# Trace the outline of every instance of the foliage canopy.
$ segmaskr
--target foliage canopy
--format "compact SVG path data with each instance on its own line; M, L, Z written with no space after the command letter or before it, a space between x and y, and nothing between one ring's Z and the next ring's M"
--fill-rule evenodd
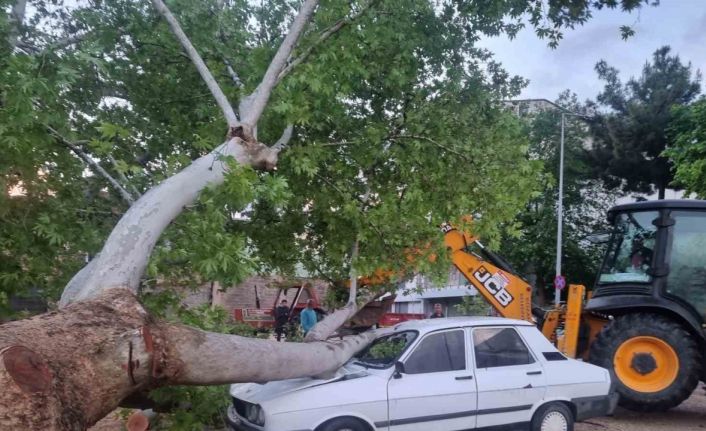
M520 123L503 111L497 101L514 96L525 82L504 72L488 52L474 46L480 35L514 34L527 22L552 44L561 39L561 30L585 23L594 9L619 6L628 11L648 3L640 0L556 1L546 10L529 0L477 2L402 0L343 1L322 1L297 52L311 54L278 86L258 129L261 142L274 142L286 124L295 124L295 137L275 173L264 173L233 165L224 186L207 191L170 226L152 257L147 279L189 284L199 279L212 279L231 285L254 271L293 272L298 262L312 273L337 279L347 272L352 241L361 240L360 270L402 265L400 250L437 237L436 225L469 213L478 215L475 229L493 240L524 204L536 185L537 165L525 158L528 144ZM112 226L134 198L223 142L225 123L196 71L149 2L126 0L87 1L65 5L59 0L32 0L33 13L21 21L9 14L0 19L0 143L0 181L5 192L0 195L0 285L5 298L34 286L55 299L70 276L97 252ZM263 2L174 0L170 6L231 101L253 90L299 6L296 1L280 0ZM322 32L338 27L334 36L319 44ZM15 4L5 0L1 4L7 11Z
M703 98L691 105L676 107L673 112L674 118L670 125L671 146L664 152L671 160L674 166L674 176L676 184L685 188L685 192L694 193L701 199L706 198L706 99Z
M646 193L655 190L659 192L659 197L663 199L665 190L673 178L667 158L662 154L668 143L667 129L672 118L672 107L689 104L700 92L700 75L698 70L694 76L690 63L684 65L678 56L670 54L670 48L666 46L655 51L651 62L646 63L639 78L632 78L624 85L620 82L618 70L601 60L596 66L599 77L606 82L604 90L597 98L598 103L608 108L609 112L597 114L593 121L594 147L593 155L599 173L609 186L620 187L626 192Z

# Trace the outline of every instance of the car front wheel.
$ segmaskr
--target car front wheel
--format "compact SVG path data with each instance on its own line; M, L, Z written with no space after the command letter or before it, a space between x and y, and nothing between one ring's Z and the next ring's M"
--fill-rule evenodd
M333 419L325 423L321 426L316 429L316 431L368 431L369 429L366 425L359 420L355 418L349 417L339 418Z
M532 431L574 431L574 420L573 415L569 408L564 403L550 403L539 408L532 419L531 428Z

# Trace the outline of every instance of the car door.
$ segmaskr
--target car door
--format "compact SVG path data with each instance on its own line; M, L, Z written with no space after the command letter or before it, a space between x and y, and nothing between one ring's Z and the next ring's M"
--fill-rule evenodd
M477 399L476 384L469 365L467 356L466 330L460 328L434 332L425 335L403 361L404 372L392 376L388 383L388 422L375 424L378 429L388 429L392 431L427 431L431 429L440 431L470 429L475 427L475 415Z
M501 425L510 425L509 430L526 430L531 419L532 407L543 399L546 389L546 380L543 369L514 327L481 327L472 329L472 338L475 368L475 375L478 391L478 405L477 428Z

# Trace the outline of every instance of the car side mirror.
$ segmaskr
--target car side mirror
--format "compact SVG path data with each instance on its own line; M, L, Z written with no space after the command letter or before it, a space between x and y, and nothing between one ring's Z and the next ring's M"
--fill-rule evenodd
M405 372L404 365L401 361L396 361L394 365L395 370L393 374L394 379L400 379Z

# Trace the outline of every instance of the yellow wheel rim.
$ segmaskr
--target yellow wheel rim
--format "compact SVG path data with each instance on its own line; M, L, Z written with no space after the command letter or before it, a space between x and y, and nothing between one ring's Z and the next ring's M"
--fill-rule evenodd
M634 391L647 393L658 392L667 388L675 381L679 370L679 359L674 349L666 342L658 338L649 336L637 336L629 339L622 343L615 353L613 364L616 375L623 384Z

